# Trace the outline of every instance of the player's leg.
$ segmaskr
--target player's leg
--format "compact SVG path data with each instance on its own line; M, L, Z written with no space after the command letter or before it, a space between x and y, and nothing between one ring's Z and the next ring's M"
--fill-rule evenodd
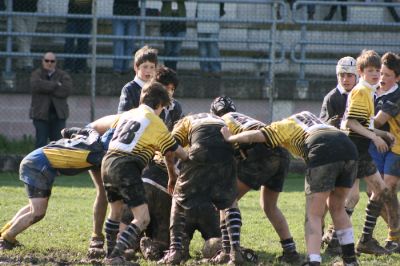
M186 238L185 233L186 218L185 209L177 203L176 199L173 197L172 202L170 222L170 245L169 249L167 253L158 263L165 264L179 264L184 258L183 245L182 241Z
M93 206L93 230L90 243L89 245L88 254L87 254L89 258L96 258L104 256L104 250L103 252L104 243L105 239L103 233L103 227L105 220L107 209L107 204L108 204L103 183L101 177L101 173L100 169L96 170L90 170L89 173L90 175L96 190L96 195L95 200Z
M260 196L260 205L269 220L273 226L280 239L280 241L283 251L283 255L279 257L279 261L284 261L290 263L297 261L301 258L296 250L296 246L292 236L290 232L288 224L286 219L280 209L278 208L277 203L280 192L275 191L271 189L266 186L262 186Z
M10 227L2 232L1 237L0 245L0 249L11 249L15 247L18 243L16 240L16 236L25 230L32 225L36 223L41 220L45 216L48 204L48 199L50 195L50 190L43 191L30 186L26 185L27 187L29 198L29 211L26 211L26 205L18 212L22 215L17 216L17 217Z
M328 198L330 191L326 192L319 192L306 195L306 211L305 232L305 236L308 258L311 263L321 263L320 249L321 243L321 238L322 232L321 223L324 212L326 199Z
M373 232L375 228L377 220L380 215L382 209L384 205L384 201L387 196L388 192L386 186L379 173L380 172L375 171L374 173L369 175L365 177L365 180L372 193L369 199L366 209L366 216L361 237L357 244L356 249L358 253L362 253L380 255L384 255L389 253L386 249L381 246L377 240L373 238Z
M338 241L341 247L343 262L347 265L353 265L350 263L357 263L355 254L354 243L354 232L351 223L350 218L345 210L345 199L349 192L350 188L340 187L336 187L335 190L330 193L328 201L329 209L335 229Z
M399 186L400 180L400 170L398 166L400 161L400 156L396 154L389 152L386 158L385 163L385 170L384 181L389 191L387 201L386 205L385 203L384 213L386 213L389 230L388 236L386 242L385 248L393 252L400 253L400 239L399 216L399 202L397 196L397 191Z

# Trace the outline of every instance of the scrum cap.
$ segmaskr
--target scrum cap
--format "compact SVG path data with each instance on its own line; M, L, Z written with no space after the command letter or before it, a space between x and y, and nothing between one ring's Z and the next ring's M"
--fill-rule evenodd
M342 58L338 61L336 68L336 73L337 75L341 73L348 73L353 74L357 76L356 60L353 57L347 56Z
M218 116L221 116L229 112L234 112L236 111L236 107L231 98L226 96L222 96L215 98L211 105L210 112Z

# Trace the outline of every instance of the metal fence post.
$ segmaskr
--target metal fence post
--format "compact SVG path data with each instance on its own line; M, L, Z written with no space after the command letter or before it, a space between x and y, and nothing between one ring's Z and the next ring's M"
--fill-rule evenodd
M15 72L12 71L12 59L10 56L6 58L5 67L5 69L2 74L2 78L7 88L12 90L15 86L16 77ZM7 37L6 44L6 52L11 54L12 50L12 36L8 35ZM7 16L6 29L7 33L11 33L12 31L12 17L13 16L9 15ZM7 3L7 7L6 11L11 12L12 12L12 8L13 2L12 0L8 0Z
M146 21L142 19L146 16L146 0L141 0L140 3L140 18L141 16L140 23L140 36L141 38L140 43L140 47L144 46L144 42L143 38L145 35L145 33Z
M270 47L270 59L271 63L269 65L269 72L268 79L265 80L265 84L267 89L267 93L269 98L269 112L267 118L267 122L268 124L272 122L273 120L273 110L274 98L275 84L274 80L275 70L275 66L276 34L277 14L279 7L279 6L276 0L275 0L272 7L272 23L270 31L270 38L271 42Z
M92 43L91 64L92 64L91 71L91 91L90 112L90 120L94 122L95 116L95 109L96 87L96 63L97 65L96 59L97 49L96 51L97 43L97 0L93 0L92 5L92 34L91 39Z
M296 95L295 97L299 99L306 99L308 96L308 90L309 84L307 80L305 78L305 67L306 67L305 63L300 63L299 79L296 82ZM305 60L306 56L306 46L307 36L306 38L307 32L307 28L305 24L304 23L301 27L301 43L300 48L301 60Z

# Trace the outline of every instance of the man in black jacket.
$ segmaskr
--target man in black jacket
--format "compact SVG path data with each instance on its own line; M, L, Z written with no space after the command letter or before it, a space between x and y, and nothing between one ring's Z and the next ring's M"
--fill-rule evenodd
M53 141L57 140L61 138L60 131L65 128L66 120L69 115L69 108L67 102L67 97L69 96L72 89L72 80L68 73L55 67L57 63L55 54L51 52L44 53L42 60L42 66L36 70L31 74L30 83L32 94L32 99L30 111L30 118L33 119L33 123L36 131L36 138L35 149L44 146L48 143L48 140Z

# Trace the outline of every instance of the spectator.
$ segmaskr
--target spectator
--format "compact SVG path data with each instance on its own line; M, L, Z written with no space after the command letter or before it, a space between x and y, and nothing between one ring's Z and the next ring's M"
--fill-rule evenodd
M14 16L13 21L14 31L24 33L22 34L36 32L37 22L37 17L32 16L26 15L28 16ZM38 0L13 0L12 12L25 12L27 13L37 12L37 6ZM23 53L30 53L31 48L32 36L20 36L16 36L18 52ZM25 55L18 60L17 67L22 69L27 72L31 72L33 69L33 60L31 56Z
M330 10L327 16L324 17L325 22L326 21L331 21L334 16L337 10L338 6L339 5L332 5L330 8ZM345 5L341 5L340 7L341 11L342 21L346 21L347 19L347 6ZM338 0L336 1L347 2L347 0L346 0Z
M139 6L137 0L115 0L113 6L113 14L120 16L131 16L126 19L115 19L112 21L113 33L116 37L126 36L129 37L133 37L137 35L138 27L137 21L131 17L139 14ZM123 40L119 39L114 40L113 52L114 56L131 56L135 50L135 43L133 39L127 39ZM117 74L126 74L129 70L129 64L130 60L124 59L114 59L113 64L113 71Z
M67 97L68 97L72 88L72 81L69 75L56 67L56 55L50 51L44 54L42 61L42 66L33 72L30 79L30 84L32 92L32 99L30 111L30 117L33 121L36 133L36 138L35 149L44 146L48 143L48 140L53 141L57 140L61 138L61 130L65 127L69 112L67 101Z
M217 19L221 14L221 6L217 3L207 3L199 2L197 5L197 9L196 11L198 19ZM218 22L207 22L199 21L197 24L197 28L198 38L209 39L218 39L220 27ZM213 58L217 59L220 57L220 53L218 45L218 41L206 41L202 40L198 42L199 54L202 59L209 58ZM221 63L218 61L200 61L200 65L201 71L207 73L211 73L216 75L220 75L221 69Z
M157 56L158 51L146 45L137 51L136 52L134 58L133 67L136 74L133 80L124 85L123 89L122 87L118 108L118 114L129 110L133 108L137 108L139 106L141 91L144 84L152 79L155 75L158 61Z
M184 0L167 0L163 1L162 0L161 16L170 17L186 17L186 9L185 5ZM183 21L161 21L161 35L165 37L176 37L181 38L186 35L186 23ZM181 54L182 41L164 41L164 56L169 57L177 57ZM172 69L176 71L177 69L177 60L165 60L164 62L165 66Z
M87 55L89 51L89 39L84 37L69 37L65 39L64 52L70 54L76 54ZM66 26L66 33L71 34L89 34L92 27L91 18L68 18ZM68 9L68 14L92 14L92 0L69 0ZM66 58L64 64L64 68L66 71L79 73L87 71L86 58ZM76 45L74 44L76 39Z
M297 9L301 8L305 6L306 6L307 10L307 16L308 20L312 20L314 19L315 9L315 4L303 4L305 5L301 5L297 6ZM293 9L293 5L296 0L287 0L287 1L289 4L291 10Z

